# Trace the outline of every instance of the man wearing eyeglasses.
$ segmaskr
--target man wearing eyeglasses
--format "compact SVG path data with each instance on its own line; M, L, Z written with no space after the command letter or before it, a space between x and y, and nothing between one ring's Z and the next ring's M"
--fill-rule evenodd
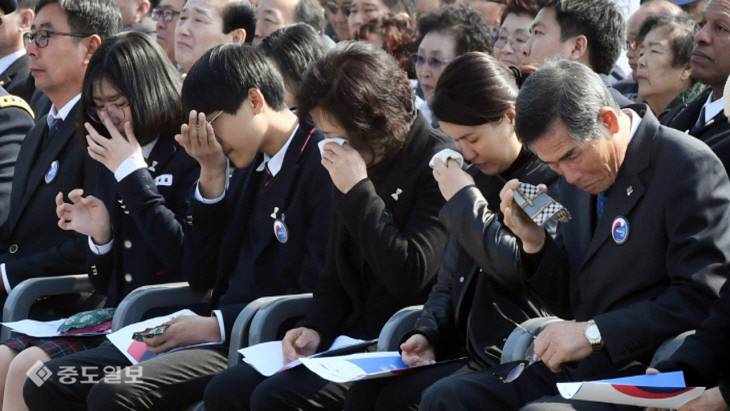
M36 8L36 15L30 32L26 33L28 54L31 62L31 72L38 90L46 94L52 104L49 114L41 117L23 141L18 157L13 178L9 217L0 230L0 273L3 285L0 289L3 295L25 279L37 276L78 273L85 270L82 251L86 247L85 240L60 229L53 204L57 192L66 193L77 187L85 187L90 176L85 171L86 155L80 144L82 136L77 133L77 108L85 70L91 56L104 38L116 32L122 23L115 0L40 0Z
M149 15L152 8L151 0L116 0L121 13L122 19L122 31L137 31L154 36L155 30L155 23Z
M185 4L185 0L161 0L158 7L152 9L152 18L156 23L156 40L165 52L171 61L176 65L175 50L175 29L182 9Z
M30 63L25 49L23 34L29 30L33 20L36 0L1 0L0 5L0 85L13 95L19 96L29 102L34 90L34 85L30 73Z

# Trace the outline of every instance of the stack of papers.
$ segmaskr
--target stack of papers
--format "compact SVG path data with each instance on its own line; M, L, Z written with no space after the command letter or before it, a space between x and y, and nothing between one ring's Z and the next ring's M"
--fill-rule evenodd
M76 337L87 336L97 336L107 334L111 331L110 327L100 327L96 329L85 332L71 332L61 333L57 329L65 322L66 318L61 319L50 321L38 321L29 319L13 322L2 322L3 325L9 328L14 332L37 338L46 338L70 336Z
M686 387L683 373L681 372L662 373L588 382L564 383L557 384L560 395L567 399L591 401L627 405L668 409L677 409L686 403L700 396L704 391L705 387Z
M393 350L388 352L374 352L353 354L344 356L321 358L303 358L302 363L310 370L326 380L338 383L346 383L360 380L395 376L406 371L412 369L401 360L401 354Z

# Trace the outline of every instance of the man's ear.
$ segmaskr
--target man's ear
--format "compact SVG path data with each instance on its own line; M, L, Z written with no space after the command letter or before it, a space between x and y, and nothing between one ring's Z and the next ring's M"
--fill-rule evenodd
M618 114L615 110L610 107L602 107L599 112L599 123L605 127L613 135L618 133L620 129L619 118Z
M93 34L86 39L87 42L86 47L86 55L84 59L84 65L88 65L91 58L101 44L102 40L100 36L96 34Z
M19 14L20 20L19 29L24 33L30 31L35 15L34 10L27 8L19 10Z
M236 44L244 44L247 38L247 32L244 28L239 28L234 30L230 33L229 34L232 38L232 42Z
M572 39L573 45L570 56L570 60L588 63L588 38L584 35L578 35Z
M140 20L149 14L152 7L151 2L148 0L140 0L138 4L136 12L140 16Z
M251 106L251 110L254 115L261 114L266 106L266 102L264 97L260 90L256 88L250 88L248 92L248 102Z

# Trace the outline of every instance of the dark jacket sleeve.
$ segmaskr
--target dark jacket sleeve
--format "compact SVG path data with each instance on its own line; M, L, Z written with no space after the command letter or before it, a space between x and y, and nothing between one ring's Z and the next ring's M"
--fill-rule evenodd
M17 108L10 107L0 109L0 227L5 222L8 216L10 205L10 196L16 160L23 141L27 133L33 126L33 121L29 114Z
M539 297L549 311L563 318L573 318L570 296L570 270L567 255L561 244L560 232L555 240L547 234L542 250L538 254L528 255L524 251L520 251L521 258L520 271L522 280L529 290Z
M706 317L711 305L717 298L717 290L727 277L728 263L726 253L730 245L727 234L730 208L726 193L730 192L730 183L721 162L704 151L697 151L680 167L675 167L676 175L667 176L667 180L672 182L666 203L672 205L664 208L664 221L668 244L666 265L667 269L668 287L657 297L599 315L595 319L612 360L617 363L636 357L637 353L650 351L667 339L687 330L696 328ZM647 321L651 321L651 328L646 328Z
M396 226L391 213L387 210L385 202L378 195L372 182L368 179L361 181L342 197L335 208L342 222L352 234L362 254L380 283L394 296L412 295L419 292L431 282L438 268L440 256L446 242L445 232L438 219L438 213L444 202L437 185L430 173L423 173L419 178L419 190L407 219L402 228Z

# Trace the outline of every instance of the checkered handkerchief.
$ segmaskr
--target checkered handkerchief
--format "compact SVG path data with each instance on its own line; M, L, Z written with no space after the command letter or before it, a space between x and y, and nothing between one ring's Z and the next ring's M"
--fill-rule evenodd
M539 226L543 226L552 219L558 222L568 222L571 218L569 211L562 205L549 196L543 186L539 187L526 183L520 183L519 187L514 193L514 198L517 203L534 222Z

